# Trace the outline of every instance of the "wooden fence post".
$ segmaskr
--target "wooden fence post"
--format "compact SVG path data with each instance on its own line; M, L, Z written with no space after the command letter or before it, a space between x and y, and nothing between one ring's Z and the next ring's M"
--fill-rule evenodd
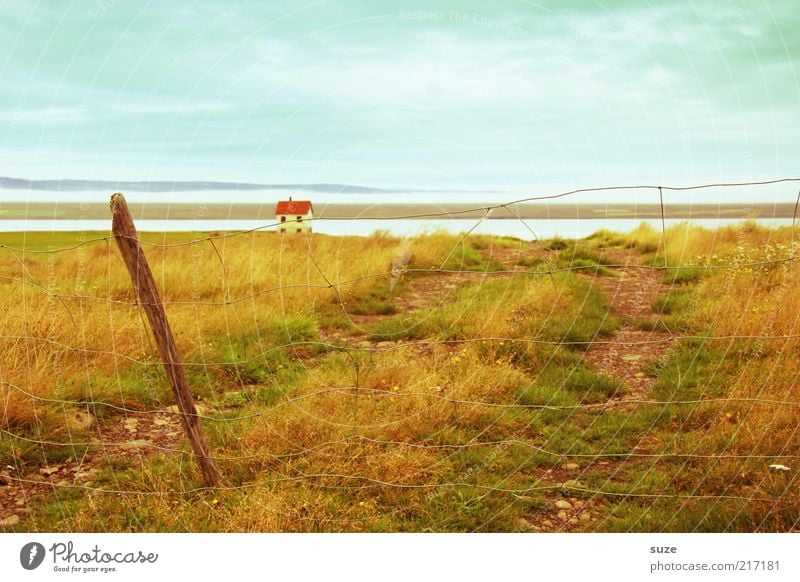
M147 316L170 383L176 398L183 425L200 467L206 486L213 487L219 483L220 475L218 468L209 454L209 450L178 352L154 278L139 241L136 229L125 199L121 193L116 193L111 196L112 231L142 306Z

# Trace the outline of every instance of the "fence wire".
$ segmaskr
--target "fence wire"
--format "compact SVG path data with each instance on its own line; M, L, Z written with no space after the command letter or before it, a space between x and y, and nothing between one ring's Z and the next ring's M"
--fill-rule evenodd
M399 440L359 435L357 403L366 398L381 398L397 409L392 419L403 420L402 401L419 400L444 403L455 408L495 410L507 415L525 411L566 413L560 422L568 424L575 414L649 407L668 415L673 407L688 417L708 405L789 408L800 406L795 389L787 392L784 398L758 397L649 398L641 396L571 404L540 404L473 399L423 390L394 391L358 385L359 365L355 355L376 356L412 352L417 358L423 349L466 346L471 344L540 346L571 348L673 346L689 342L733 345L737 342L795 342L800 334L708 334L666 331L644 337L580 341L494 336L466 337L455 339L407 339L387 345L323 341L290 341L267 348L259 346L252 357L184 362L187 369L235 369L263 361L267 356L300 349L315 349L350 357L356 382L342 386L324 386L300 395L285 394L267 410L245 413L197 413L206 424L234 431L239 423L254 423L276 418L276 410L305 406L312 411L316 400L332 396L354 402L354 434L305 446L298 443L290 452L248 452L217 447L211 458L222 463L270 462L268 474L240 484L228 482L213 490L238 491L296 483L323 491L381 489L444 492L465 488L487 495L496 494L520 498L535 494L583 495L590 499L670 499L684 504L694 501L742 501L747 503L775 505L789 493L771 497L760 495L756 487L749 496L726 492L733 484L714 494L702 493L697 485L686 494L641 491L649 473L662 461L685 463L675 471L674 483L688 462L744 462L800 459L792 442L770 454L754 451L745 454L669 450L668 442L660 452L636 449L590 452L541 446L525 438L492 438L485 429L463 442L441 443L433 439ZM514 470L500 475L493 485L472 481L469 470L459 479L438 478L425 483L411 482L420 476L412 472L405 480L382 479L356 473L306 472L287 462L313 456L345 462L352 457L348 446L372 447L357 452L358 460L375 460L406 450L444 453L448 458L477 449L497 450L517 446L548 459L551 467L573 460L616 463L603 486L592 487L579 482L548 484L539 475L529 487L507 486L505 482L519 476ZM134 406L88 397L73 399L40 394L37 388L3 380L3 359L0 355L0 387L4 387L6 409L12 392L37 405L90 411L99 419L95 437L83 440L43 438L7 423L7 409L0 416L0 435L9 441L14 464L8 466L4 478L34 496L66 489L108 495L151 496L198 495L210 488L193 486L189 476L167 489L108 487L29 478L29 463L18 458L12 443L20 442L40 448L99 450L101 455L113 456L121 441L97 431L106 418L181 418L175 410ZM494 278L549 277L564 273L597 275L598 265L558 265L547 263L544 268L519 267L484 270L451 269L445 266L470 234L497 209L507 210L538 241L538 236L518 211L519 204L560 199L583 193L642 190L657 191L660 208L661 253L666 254L665 192L799 183L800 177L760 181L717 183L688 186L640 185L583 188L450 212L408 214L385 219L432 219L481 212L473 227L464 232L438 267L402 269L408 277L463 277L463 281L486 282ZM333 292L349 324L354 324L341 293L351 285L398 276L395 268L342 279L329 277L316 259L310 238L306 237L308 261L324 283L285 284L256 287L246 294L232 297L229 281L232 273L214 242L273 229L281 223L272 222L250 229L210 235L183 242L142 244L165 252L182 247L210 244L219 262L222 300L163 300L165 306L217 308L226 309L272 294L314 289ZM29 249L0 244L0 249L11 255L24 272L23 276L0 274L8 293L20 292L23 307L29 290L57 301L73 323L84 303L100 303L112 308L142 310L140 301L101 295L60 293L56 287L35 279L25 266L24 257L61 255L96 243L109 243L113 236L102 236L61 248ZM794 243L798 206L796 202L791 229L791 245L786 256L759 260L666 264L604 263L601 267L616 271L638 271L668 274L690 269L708 273L790 267L797 261ZM124 365L159 369L164 365L153 357L155 350L143 344L143 356L65 343L41 334L3 334L0 341L21 346L28 355L40 353L44 346L88 357L110 359L117 371ZM150 452L192 460L192 451L178 440L171 447L151 442L137 444L136 450L143 467ZM618 491L616 481L623 472L626 461L653 462L641 469L638 482L625 491ZM371 521L371 517L332 518L329 522ZM232 346L236 334L234 321L228 339ZM404 508L385 509L384 515L395 515ZM612 440L621 431L619 427L607 437ZM49 466L46 453L42 452L42 465ZM429 469L440 466L444 459L437 459ZM357 215L343 220L364 220ZM768 425L758 444L767 437ZM109 252L109 274L113 254Z

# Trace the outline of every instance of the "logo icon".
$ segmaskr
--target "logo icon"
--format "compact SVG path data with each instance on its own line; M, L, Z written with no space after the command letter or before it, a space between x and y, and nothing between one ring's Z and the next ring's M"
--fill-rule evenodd
M27 570L33 570L40 566L45 557L45 549L43 545L37 542L30 542L23 546L20 552L20 562L23 568Z

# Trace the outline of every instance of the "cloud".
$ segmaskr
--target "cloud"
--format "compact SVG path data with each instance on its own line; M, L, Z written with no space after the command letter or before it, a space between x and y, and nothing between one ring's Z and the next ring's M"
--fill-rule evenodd
M348 182L358 173L380 176L394 186L423 186L437 175L464 182L493 183L582 178L620 179L645 174L684 175L763 167L789 167L798 147L792 145L800 129L795 110L800 99L798 13L791 2L675 1L641 3L630 0L532 2L406 2L402 11L367 2L260 3L160 5L110 4L92 21L84 8L70 12L30 4L1 24L0 47L8 57L1 81L14 90L0 93L0 144L52 161L63 147L88 178L97 170L124 166L127 173L169 171L178 164L203 180L209 167L232 178L260 181L304 181L307 173L325 171L316 180Z

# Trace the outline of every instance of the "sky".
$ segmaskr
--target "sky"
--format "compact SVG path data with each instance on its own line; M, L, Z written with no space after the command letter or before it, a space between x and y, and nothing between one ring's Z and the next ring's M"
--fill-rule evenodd
M0 175L34 179L75 178L119 180L209 180L276 183L339 183L391 188L497 189L524 195L576 187L636 183L681 184L800 176L800 13L794 0L590 1L292 1L181 1L161 2L0 0ZM794 185L785 194L793 200Z

